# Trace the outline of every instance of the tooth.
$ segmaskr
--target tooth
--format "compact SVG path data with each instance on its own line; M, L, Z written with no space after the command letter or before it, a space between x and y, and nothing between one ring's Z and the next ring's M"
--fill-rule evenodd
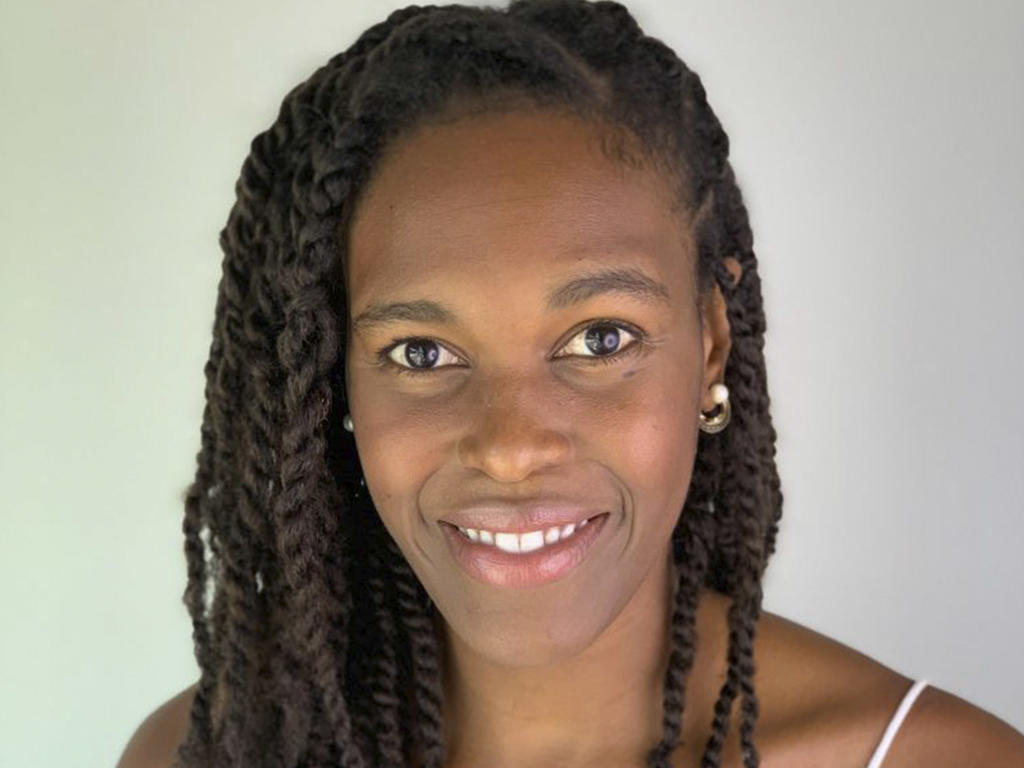
M545 543L550 544L556 542L559 538L559 528L557 525L546 530L544 534L544 539Z
M520 552L529 552L538 549L544 545L544 532L539 530L520 535Z
M578 527L581 528L585 526L589 521L589 519L585 519L579 523Z
M575 524L571 523L564 526L561 530L560 534L560 538L564 538L574 533L575 529Z
M478 531L479 541L486 544L493 545L494 541L493 534L489 531L483 530Z
M501 550L512 553L517 553L520 551L519 538L516 534L503 532L494 534L494 544Z
M476 529L468 528L466 532L469 538L474 541L478 541L478 532Z

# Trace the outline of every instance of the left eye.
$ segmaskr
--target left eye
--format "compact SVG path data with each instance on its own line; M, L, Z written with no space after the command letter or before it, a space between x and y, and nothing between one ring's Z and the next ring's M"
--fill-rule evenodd
M583 357L613 357L624 348L623 333L628 337L637 338L630 330L618 324L607 322L602 322L587 327L575 335L562 349L569 350L569 355L559 355L558 357L573 355Z

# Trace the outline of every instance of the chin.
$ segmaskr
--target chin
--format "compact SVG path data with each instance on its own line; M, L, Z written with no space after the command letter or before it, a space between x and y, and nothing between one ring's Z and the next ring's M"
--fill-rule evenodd
M450 629L458 634L460 639L476 653L493 664L510 668L524 668L546 666L564 662L580 654L598 638L610 622L602 621L593 615L581 616L563 612L559 618L538 615L528 616L510 616L504 619L491 617L482 621L464 620L457 625L445 619Z

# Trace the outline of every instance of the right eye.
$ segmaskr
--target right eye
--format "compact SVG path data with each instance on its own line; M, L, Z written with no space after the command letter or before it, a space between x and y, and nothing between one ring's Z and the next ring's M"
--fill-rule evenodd
M378 358L382 364L395 368L397 373L415 375L429 374L450 365L434 364L444 360L445 354L457 364L461 360L438 342L428 338L417 337L400 340L378 351Z

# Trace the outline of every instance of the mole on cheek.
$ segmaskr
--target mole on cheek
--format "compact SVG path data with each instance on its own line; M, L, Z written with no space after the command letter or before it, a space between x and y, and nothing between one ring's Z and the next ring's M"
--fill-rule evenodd
M634 375L636 371L634 370L629 370L625 372L624 372L622 376L623 379L629 378L633 376Z

